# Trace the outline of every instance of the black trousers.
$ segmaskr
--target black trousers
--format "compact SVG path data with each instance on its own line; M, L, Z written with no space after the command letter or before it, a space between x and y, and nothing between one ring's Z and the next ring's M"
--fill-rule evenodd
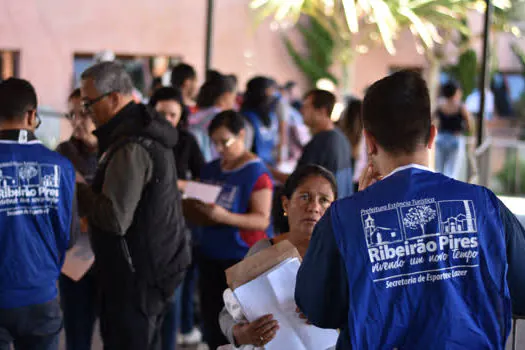
M104 350L155 350L160 349L161 344L160 337L160 332L163 319L167 311L168 303L161 313L152 315L147 315L139 305L135 296L133 296L134 290L129 290L125 292L119 291L123 292L118 295L112 292L106 293L103 290L100 297L100 329L104 345Z
M229 343L221 331L218 318L221 311L224 306L223 297L224 290L228 288L226 281L225 270L230 267L239 262L239 260L213 260L200 256L198 257L199 275L199 283L201 310L201 314L203 326L203 337L209 348L214 350L218 347Z

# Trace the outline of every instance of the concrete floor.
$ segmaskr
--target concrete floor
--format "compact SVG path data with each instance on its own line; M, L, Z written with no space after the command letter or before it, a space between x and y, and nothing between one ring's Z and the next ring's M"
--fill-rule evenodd
M519 320L517 326L518 324L517 333L517 345L515 349L516 350L525 350L525 320ZM102 344L97 332L95 336L94 343L91 350L103 350ZM177 349L182 350L208 350L207 346L203 344L197 346L191 347L177 347ZM509 338L506 350L514 350L512 347L512 333ZM65 350L64 343L64 339L62 335L62 337L60 346L60 350ZM476 350L475 348L470 350Z

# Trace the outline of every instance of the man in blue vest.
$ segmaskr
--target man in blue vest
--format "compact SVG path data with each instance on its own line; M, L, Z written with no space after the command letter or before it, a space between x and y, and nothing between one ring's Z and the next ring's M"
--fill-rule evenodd
M72 243L70 233L77 233L79 229L75 200L75 172L70 162L59 154L49 150L38 141L34 134L40 123L37 113L37 97L34 89L28 81L12 78L0 83L0 350L7 350L13 342L15 349L34 350L58 350L59 333L62 327L62 319L57 296L57 282L64 260L66 250Z
M488 189L456 181L428 169L429 151L436 135L436 128L432 126L429 96L425 82L416 72L402 71L376 82L368 91L363 103L363 118L370 165L361 182L361 191L332 205L315 229L308 251L298 274L295 296L298 307L312 323L321 327L342 329L337 349L504 349L511 325L511 314L525 312L525 258L525 231L516 218Z

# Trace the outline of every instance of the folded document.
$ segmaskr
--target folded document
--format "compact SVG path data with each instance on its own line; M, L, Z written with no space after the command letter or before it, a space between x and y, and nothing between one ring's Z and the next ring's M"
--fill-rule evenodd
M256 278L238 287L233 292L241 307L247 319L251 322L267 314L272 314L278 322L280 327L274 339L265 346L265 350L280 350L284 349L305 350L324 350L333 348L337 342L338 334L337 330L324 330L308 324L299 318L294 300L295 282L300 263L299 258L293 257L285 260Z

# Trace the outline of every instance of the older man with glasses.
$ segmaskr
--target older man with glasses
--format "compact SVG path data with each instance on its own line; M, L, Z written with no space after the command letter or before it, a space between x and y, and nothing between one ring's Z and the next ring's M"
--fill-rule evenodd
M166 307L190 262L189 236L182 214L173 149L177 141L177 131L165 119L155 115L144 105L134 103L132 94L133 88L131 79L122 66L115 62L102 62L87 69L81 76L81 93L84 111L90 113L97 128L94 132L98 140L100 160L92 185L79 184L78 191L80 211L88 217L92 247L95 254L95 272L100 291L100 326L105 349L148 350L158 346L159 330ZM82 183L82 175L77 178Z

